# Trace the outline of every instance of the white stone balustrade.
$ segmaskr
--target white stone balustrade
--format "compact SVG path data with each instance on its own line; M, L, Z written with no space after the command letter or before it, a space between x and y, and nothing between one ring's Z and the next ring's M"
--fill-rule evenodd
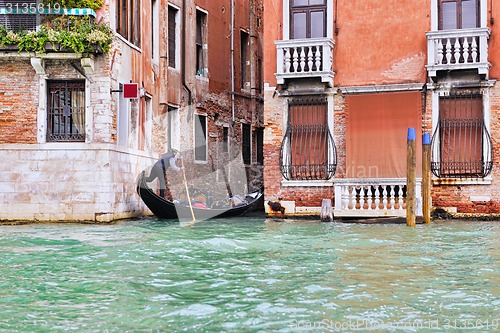
M444 70L477 69L479 74L483 74L488 76L491 65L488 61L488 43L490 32L490 28L475 28L471 29L460 29L454 30L432 31L427 33L428 49L428 63L427 68L430 76L433 77L437 75L437 71Z
M406 179L335 179L334 183L335 195L334 217L365 217L406 216ZM421 216L421 179L417 179L416 197L417 205L417 215Z
M320 77L322 82L326 82L329 86L333 86L334 73L332 69L333 59L333 53L334 41L330 38L313 38L309 39L296 39L275 41L277 48L277 71L276 76L278 84L284 84L285 79L309 78L316 77Z

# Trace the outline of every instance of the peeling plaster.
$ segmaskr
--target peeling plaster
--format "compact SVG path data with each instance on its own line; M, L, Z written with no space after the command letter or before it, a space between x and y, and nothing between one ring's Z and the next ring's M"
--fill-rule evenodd
M413 81L415 80L419 80L422 75L422 68L425 68L425 56L421 51L421 53L405 58L393 63L389 69L382 72L381 74L386 77L390 79L397 80L402 80L406 81L409 80Z

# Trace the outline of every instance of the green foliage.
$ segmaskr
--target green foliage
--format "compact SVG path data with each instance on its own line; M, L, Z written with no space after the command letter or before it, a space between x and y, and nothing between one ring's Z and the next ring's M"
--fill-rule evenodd
M8 30L5 26L0 25L0 46L11 45L17 45L19 51L30 51L40 53L46 53L47 46L51 46L54 51L70 51L76 53L88 53L109 52L114 32L106 25L97 25L84 20L80 22L69 25L64 28L62 24L56 24L53 26L47 23L40 28L39 31L24 31L16 32Z
M76 53L85 53L108 52L112 43L113 33L109 26L103 24L99 25L92 23L92 19L86 16L50 15L44 15L42 21L42 25L38 31L13 31L9 30L4 26L0 24L0 47L11 45L16 45L20 51L30 51L40 53L46 52L47 46L51 45L53 50L57 51L61 50L65 51L69 50ZM62 8L89 8L95 10L102 7L103 0L43 0L43 3L52 7L59 6Z
M56 5L60 5L63 8L89 8L95 10L101 8L103 3L103 0L43 0L44 4Z

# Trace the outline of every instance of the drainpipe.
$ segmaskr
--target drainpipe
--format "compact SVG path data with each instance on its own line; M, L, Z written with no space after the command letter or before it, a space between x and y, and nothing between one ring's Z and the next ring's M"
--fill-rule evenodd
M235 16L234 9L234 0L230 0L231 2L230 6L231 6L230 15L231 13L231 34L230 32L231 40L230 53L231 53L230 57L231 75L231 105L232 119L233 137L234 137L235 115L235 95L234 88L235 90L235 85L234 60L234 24L235 24L234 20Z
M181 67L182 85L188 96L188 106L190 109L192 101L192 93L187 85L186 80L186 37L187 19L187 15L186 0L182 0L182 7L183 15L182 19L183 23L181 27L182 28L181 49L182 54L181 59Z

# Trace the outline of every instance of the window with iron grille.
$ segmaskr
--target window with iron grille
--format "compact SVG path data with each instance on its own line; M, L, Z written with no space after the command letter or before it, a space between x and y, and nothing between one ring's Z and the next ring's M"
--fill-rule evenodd
M85 141L85 81L47 81L47 88L48 93L47 98L47 141L53 142L64 141Z
M436 176L444 178L479 177L485 177L492 170L492 150L491 139L484 122L482 94L472 92L455 92L439 99L439 121L433 137L431 170Z
M251 164L251 125L249 124L242 124L242 156L244 164L249 165Z
M330 179L334 175L337 163L336 148L328 126L328 110L326 98L301 98L290 101L288 112L288 123L286 132L282 142L280 160L281 171L284 178L288 180L325 180Z
M439 29L442 30L475 28L479 26L479 14L480 0L440 0L439 13Z

